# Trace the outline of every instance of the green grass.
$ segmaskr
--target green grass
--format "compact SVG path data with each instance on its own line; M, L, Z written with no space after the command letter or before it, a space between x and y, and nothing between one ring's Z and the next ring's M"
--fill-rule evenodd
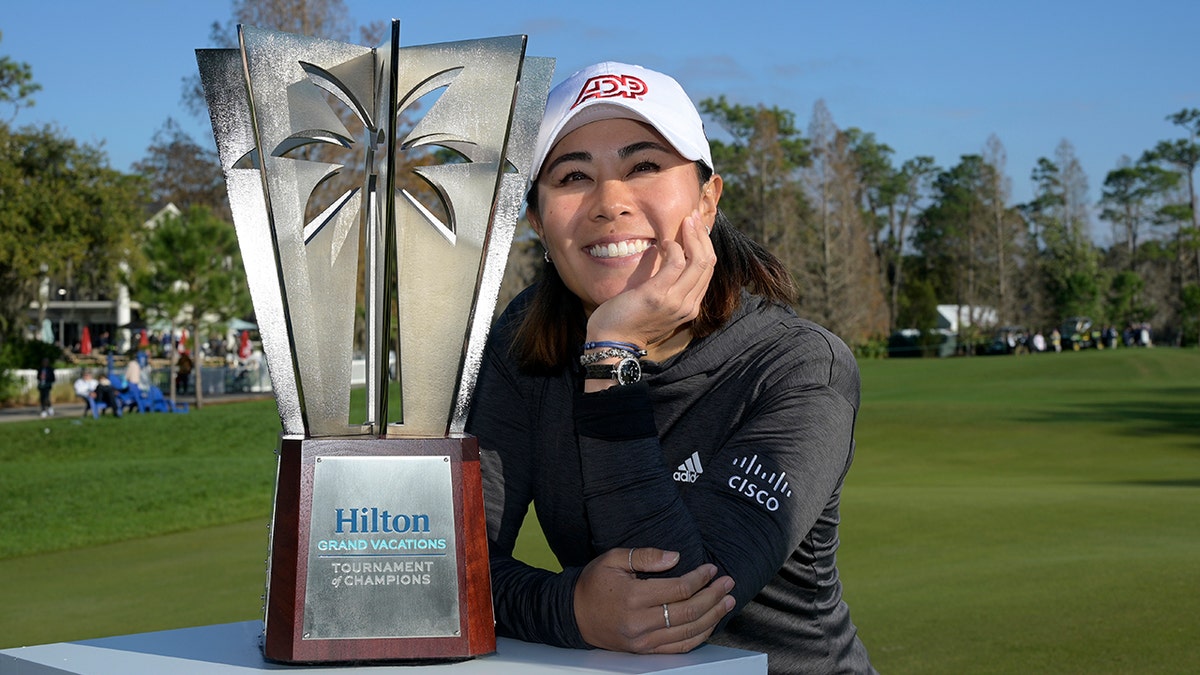
M256 520L72 550L0 560L0 596L0 647L40 644L262 618L260 595L264 592L268 516Z
M1200 603L1200 351L1158 349L941 360L863 362L864 402L859 421L857 456L843 495L840 567L854 619L878 669L887 673L1187 673L1200 671ZM208 407L188 414L0 424L0 648L258 618L278 421L270 401ZM550 565L544 543L530 535L520 542L526 558Z
M97 419L77 417L77 406L67 406L57 417L35 421L6 423L0 429L0 533L0 558L77 548L237 522L269 514L274 481L275 449L280 428L273 400L262 400L234 405L212 405L184 414L130 414L119 420L108 415Z
M844 492L841 567L853 616L878 668L891 673L1010 673L1014 672L1183 673L1200 670L1196 638L1200 623L1200 367L1200 352L1158 349L1017 357L863 363L864 405L859 421L857 457Z

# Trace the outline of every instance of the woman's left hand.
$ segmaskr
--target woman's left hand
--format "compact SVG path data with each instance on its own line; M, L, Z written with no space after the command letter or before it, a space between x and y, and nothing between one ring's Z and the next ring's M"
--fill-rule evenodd
M640 579L636 572L655 573L669 571L679 561L678 553L653 548L618 549L608 551L588 564L577 582L574 592L575 615L582 636L590 645L610 650L637 653L684 653L700 645L711 635L717 624L735 605L729 593L735 583L727 575L714 580L717 570L714 565L704 564L677 578Z

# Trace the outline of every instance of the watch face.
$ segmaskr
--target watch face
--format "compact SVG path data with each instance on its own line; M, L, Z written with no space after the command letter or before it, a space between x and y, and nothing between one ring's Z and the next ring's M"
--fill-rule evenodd
M640 381L642 373L640 363L637 359L631 358L624 358L616 366L616 370L615 377L618 384L623 385L632 384Z

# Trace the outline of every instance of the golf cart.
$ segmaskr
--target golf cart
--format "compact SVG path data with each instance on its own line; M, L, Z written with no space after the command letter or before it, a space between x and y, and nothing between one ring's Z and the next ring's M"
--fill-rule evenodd
M1087 317L1071 317L1064 321L1060 330L1063 348L1075 351L1097 348L1100 344L1101 332L1093 328L1092 321Z

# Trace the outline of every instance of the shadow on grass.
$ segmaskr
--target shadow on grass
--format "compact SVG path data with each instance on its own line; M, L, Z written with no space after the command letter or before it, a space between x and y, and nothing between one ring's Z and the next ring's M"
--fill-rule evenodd
M1039 411L1035 414L1023 416L1022 421L1040 423L1102 424L1116 425L1115 432L1127 436L1161 435L1166 434L1188 437L1192 440L1184 446L1200 449L1200 387L1180 387L1153 391L1139 391L1136 398L1100 402L1080 403Z
M1157 480L1146 480L1120 481L1115 484L1121 485L1152 487L1171 487L1194 488L1200 488L1200 477L1193 479Z

